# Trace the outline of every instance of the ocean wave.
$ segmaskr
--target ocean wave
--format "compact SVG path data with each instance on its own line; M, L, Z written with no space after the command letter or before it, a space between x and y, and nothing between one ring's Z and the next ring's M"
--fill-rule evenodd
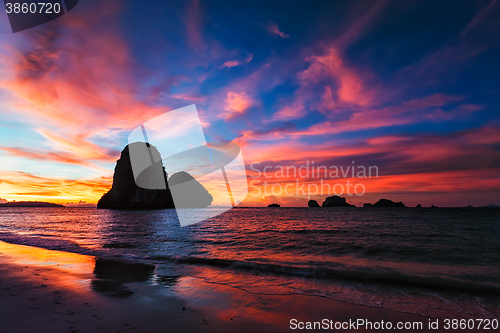
M391 270L379 270L371 268L365 268L356 270L345 267L333 268L335 267L312 267L305 263L302 267L298 265L296 266L262 263L214 258L204 258L193 256L180 256L159 255L155 256L150 256L148 259L155 261L172 262L195 265L201 265L238 270L246 270L259 273L292 276L316 279L329 280L342 280L362 282L373 284L389 284L401 286L414 287L443 290L485 294L500 296L500 286L485 282L473 281L467 281L455 279L449 279L441 277L435 277L412 275L405 274Z
M321 267L310 262L296 262L292 264L270 262L265 258L255 258L251 260L236 260L220 258L206 258L194 255L168 255L140 254L136 253L133 256L122 254L117 256L126 260L152 261L159 264L166 262L190 265L208 266L234 270L243 270L258 274L266 274L306 278L310 279L355 281L370 284L384 284L396 285L400 287L418 287L422 288L485 294L500 296L500 284L482 276L471 274L463 279L455 278L448 278L443 274L439 276L414 275L402 273L395 270L372 267L364 267L356 270L353 266L329 263L327 267ZM33 235L20 235L3 231L0 235L0 240L15 244L33 246L53 250L57 250L101 257L117 257L116 253L110 253L105 250L136 248L136 244L124 242L114 242L106 243L102 249L88 249L72 241L59 239L41 234Z

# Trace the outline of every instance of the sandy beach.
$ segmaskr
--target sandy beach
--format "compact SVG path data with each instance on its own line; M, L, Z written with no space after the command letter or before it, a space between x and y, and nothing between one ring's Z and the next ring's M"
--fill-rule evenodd
M0 324L4 332L172 332L273 332L298 331L290 328L290 319L306 323L325 319L343 322L362 318L373 322L388 321L395 323L400 321L423 322L425 330L429 318L395 311L356 305L335 301L320 297L295 295L268 295L254 294L238 289L207 282L195 277L184 277L174 292L154 283L140 282L123 283L131 276L142 274L147 267L142 264L118 264L108 261L95 265L100 260L90 256L0 242L0 309L1 313ZM103 279L106 269L125 276L123 280ZM363 328L355 331L371 331Z

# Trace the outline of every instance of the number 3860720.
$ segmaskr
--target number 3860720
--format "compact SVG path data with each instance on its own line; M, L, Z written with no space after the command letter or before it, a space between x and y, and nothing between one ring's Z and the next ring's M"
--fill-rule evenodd
M58 3L21 3L6 3L6 12L9 14L13 13L18 14L22 13L26 14L28 13L35 14L33 13L45 14L60 13L61 9L61 5Z

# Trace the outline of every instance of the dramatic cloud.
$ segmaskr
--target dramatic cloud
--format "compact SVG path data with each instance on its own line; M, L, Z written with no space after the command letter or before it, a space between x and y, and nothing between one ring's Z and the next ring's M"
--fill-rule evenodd
M311 63L310 67L299 75L300 81L308 81L315 84L325 77L331 77L337 82L337 95L339 103L346 103L363 106L368 104L373 99L373 93L367 91L363 85L363 79L352 69L347 66L337 50L330 46L326 51L324 55L318 56L315 55L305 60ZM330 99L331 97L331 86L330 89Z
M110 127L119 129L132 127L139 121L148 119L169 109L152 107L137 98L134 78L130 68L134 61L130 57L126 44L116 32L110 29L102 30L83 20L87 25L83 30L77 27L73 28L67 21L61 20L30 34L20 52L13 53L1 70L0 86L11 93L10 103L17 111L25 114L27 122L37 127L39 132L51 143L55 150L45 154L36 149L26 147L3 149L18 156L22 154L29 158L56 160L61 162L87 164L89 160L109 161L114 151L91 142L94 135L99 135ZM111 12L119 9L109 4L98 8L92 17L101 15L105 17Z
M278 14L273 6L248 5L245 11L234 12L231 3L207 6L197 0L186 3L164 2L153 8L111 0L104 3L88 1L70 14L21 34L0 34L0 141L0 151L3 159L0 197L28 199L45 198L62 202L85 200L93 204L110 183L110 178L100 179L99 175L110 174L131 130L146 121L171 110L195 103L208 140L234 140L241 146L246 163L260 162L261 167L283 165L300 166L308 161L326 165L351 165L353 160L358 164L379 166L380 178L364 180L367 192L364 197L347 199L356 204L378 200L380 195L409 203L465 204L467 190L479 201L470 204L488 203L488 195L498 194L498 148L500 144L497 101L499 48L498 1L456 4L456 15L450 16L447 6L428 3L404 5L389 1L361 4L337 5L289 6ZM265 194L265 184L286 184L289 179L253 177L257 182L244 205L262 205L274 201L287 205L305 205L308 197ZM173 135L185 129L180 122L158 132ZM53 175L72 174L66 177L37 176L37 164ZM226 191L214 181L207 186L216 194ZM322 180L316 177L298 182L313 187ZM426 25L418 26L425 8L433 14L425 17ZM265 38L263 28L272 38ZM325 7L333 16L322 12ZM321 203L325 196L315 197Z
M316 105L318 110L325 113L331 113L335 111L335 108L344 107L360 107L367 106L373 99L375 95L375 88L367 88L361 75L354 69L347 65L345 61L334 47L330 46L325 49L323 55L313 55L305 60L310 64L308 68L298 74L298 82L300 87L295 93L295 101L290 105L285 106L278 111L274 116L274 120L288 120L303 117L308 113L305 104ZM323 87L324 93L320 101L317 90L319 84L326 81L331 83ZM364 78L369 77L370 73L364 73Z

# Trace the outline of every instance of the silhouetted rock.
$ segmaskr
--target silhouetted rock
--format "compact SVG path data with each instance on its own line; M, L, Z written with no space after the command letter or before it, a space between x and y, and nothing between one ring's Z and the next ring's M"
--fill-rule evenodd
M356 206L347 203L345 198L343 197L338 196L334 195L336 196L327 197L324 202L323 201L322 207L354 207Z
M433 205L431 205L431 208L439 208L437 206Z
M374 204L373 203L373 207L387 208L390 207L407 207L401 202L395 202L391 200L387 199L381 199Z
M213 199L212 195L193 177L186 172L182 171L174 174L169 178L168 183L174 194L176 208L206 208L212 203Z
M156 147L142 142L135 142L125 147L121 153L120 159L118 160L114 171L112 188L107 193L102 196L97 205L98 208L124 209L152 209L175 208L174 203L169 187L170 179L167 183L167 173L164 169L161 161L161 157ZM185 186L182 190L176 188L176 201L182 203L182 207L177 208L204 208L210 205L213 199L203 186L187 173L183 172L179 172L171 176L177 186ZM153 160L158 162L152 164L139 175L135 181L130 158L130 150L141 153L148 145L149 149L145 151L145 156L150 156ZM148 189L137 186L136 182L142 186L155 189ZM182 200L177 200L178 196ZM189 200L184 200L186 196Z
M55 208L57 207L62 208L66 208L62 205L53 203L44 202L32 201L12 201L14 202L9 202L1 204L0 203L0 207L51 207Z
M498 205L490 204L486 206L481 206L484 208L499 208L500 206Z
M364 203L363 206L365 208L369 208L373 207L373 204L369 203Z
M417 204L416 208L422 208L421 204Z
M469 205L465 208L475 208L471 205Z
M308 207L320 207L320 206L316 200L309 200L308 205Z
M275 203L268 205L268 207L281 207L279 204Z

